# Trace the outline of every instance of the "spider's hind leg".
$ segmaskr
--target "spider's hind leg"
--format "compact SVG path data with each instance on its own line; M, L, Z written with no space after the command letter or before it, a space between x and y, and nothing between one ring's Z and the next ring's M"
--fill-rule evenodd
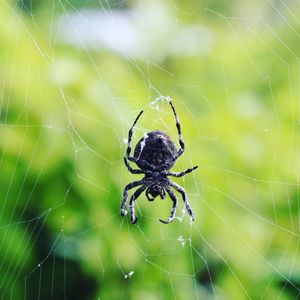
M128 133L128 142L126 152L126 158L131 161L134 162L136 162L136 158L135 158L130 155L131 151L131 145L133 132L136 124L138 120L143 112L144 111L141 111L136 118L133 124Z
M127 157L124 157L124 162L129 172L131 172L133 174L141 174L145 173L145 172L139 169L133 169L130 165L128 161Z
M175 118L177 130L178 132L180 148L177 152L176 157L176 159L184 152L185 146L184 142L182 137L181 128L180 122L176 112L175 107L174 107L172 102L170 100L169 102L170 104Z

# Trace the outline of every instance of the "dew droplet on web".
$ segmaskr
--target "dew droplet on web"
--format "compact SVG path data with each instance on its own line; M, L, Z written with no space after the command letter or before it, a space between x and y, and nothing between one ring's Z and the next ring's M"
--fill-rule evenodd
M125 280L126 279L132 277L134 273L134 271L130 271L129 273L124 275Z
M180 235L177 240L179 241L182 247L184 247L186 242L185 241L183 237L181 236L183 235Z

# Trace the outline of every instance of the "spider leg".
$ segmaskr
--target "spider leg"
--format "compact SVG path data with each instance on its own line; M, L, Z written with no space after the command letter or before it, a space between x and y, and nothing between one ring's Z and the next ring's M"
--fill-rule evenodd
M124 157L124 162L126 166L130 173L131 172L133 174L141 174L145 173L144 171L137 169L133 169L130 165L126 157Z
M169 176L180 177L184 176L189 173L193 171L199 167L197 166L190 168L184 171L179 173L175 172L167 172L166 175Z
M167 186L165 188L170 197L173 202L173 204L170 216L168 220L166 221L165 221L161 219L159 219L159 221L165 224L167 224L171 223L174 219L175 214L178 202L178 201L175 194L170 188L171 187Z
M136 124L138 120L143 112L144 111L141 111L136 118L132 126L129 131L128 136L128 143L126 153L126 158L131 161L134 162L138 161L137 160L137 159L131 156L130 157L131 150L131 146L133 131Z
M191 217L191 220L194 221L194 215L192 210L189 204L188 198L184 189L179 185L174 182L171 182L170 180L169 184L182 195L183 201L188 212Z
M154 199L151 195L150 197L149 191L149 187L146 191L146 196L149 201L154 201Z
M176 122L177 132L178 130L179 140L180 148L177 153L176 158L177 159L184 151L185 146L182 138L181 130L181 126L176 112L172 102L170 100L169 102L170 104L174 114Z
M135 163L137 162L138 158L136 158L130 155L131 151L131 145L133 132L136 124L140 117L143 112L144 111L140 111L133 124L129 131L128 136L128 142L126 152L126 157L124 158L125 164L130 172L134 174L139 174L129 166L129 164L128 160ZM154 166L153 166L146 161L144 160L139 160L148 166L149 167L154 169L154 170L158 168ZM147 172L143 172L141 173L145 173Z
M141 180L130 183L124 188L123 195L123 199L121 205L121 215L124 217L127 213L126 208L125 210L126 204L126 203L128 196L128 190L129 190L140 185L144 184L144 180L143 179Z
M165 198L166 194L164 189L162 189L162 193L160 193L160 198L163 200Z
M144 185L137 189L131 197L130 199L129 206L130 211L131 223L134 224L137 222L138 218L136 218L134 211L134 203L136 200L140 195L147 187L146 183L145 185Z

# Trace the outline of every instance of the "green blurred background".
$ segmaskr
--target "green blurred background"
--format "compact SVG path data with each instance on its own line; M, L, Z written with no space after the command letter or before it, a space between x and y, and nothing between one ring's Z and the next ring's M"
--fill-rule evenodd
M277 299L296 299L300 292L299 215L300 158L299 153L299 102L300 4L296 1L224 1L218 0L196 1L155 1L80 0L10 1L0 0L0 299ZM186 189L196 216L195 222L191 226L188 215L166 226L157 221L168 217L171 205L170 200L149 202L142 195L137 202L138 226L133 226L118 214L124 185L141 177L129 173L123 163L128 130L140 109L145 111L136 129L135 144L148 130L163 129L177 142L174 120L167 101L154 101L161 96L171 96L181 121L186 148L184 155L177 161L174 171L180 171L197 164L199 168L196 172L176 181ZM182 201L176 216L182 216Z

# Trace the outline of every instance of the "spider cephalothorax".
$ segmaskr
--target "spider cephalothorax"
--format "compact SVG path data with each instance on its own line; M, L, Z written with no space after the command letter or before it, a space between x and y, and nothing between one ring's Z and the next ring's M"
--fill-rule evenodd
M143 111L140 112L129 131L128 138L128 144L124 161L129 171L134 174L145 174L144 178L138 181L132 182L125 187L123 194L123 198L121 206L121 215L124 216L128 213L125 208L129 190L135 187L140 186L133 194L130 199L129 206L132 225L137 222L134 212L134 203L141 193L145 191L146 196L149 201L153 201L158 195L163 200L167 192L173 202L170 218L167 221L161 220L160 221L167 224L173 221L177 206L177 199L171 187L181 194L187 210L193 221L194 216L189 204L186 193L182 187L168 179L168 176L181 177L195 170L197 166L186 170L180 173L172 172L169 171L174 165L179 156L184 152L184 143L182 139L180 124L174 107L171 101L169 101L175 117L179 138L180 149L178 150L173 142L167 134L158 130L147 133L137 144L134 151L134 156L130 156L131 150L131 143L133 131L136 124ZM141 169L134 169L130 166L129 161L134 162Z

